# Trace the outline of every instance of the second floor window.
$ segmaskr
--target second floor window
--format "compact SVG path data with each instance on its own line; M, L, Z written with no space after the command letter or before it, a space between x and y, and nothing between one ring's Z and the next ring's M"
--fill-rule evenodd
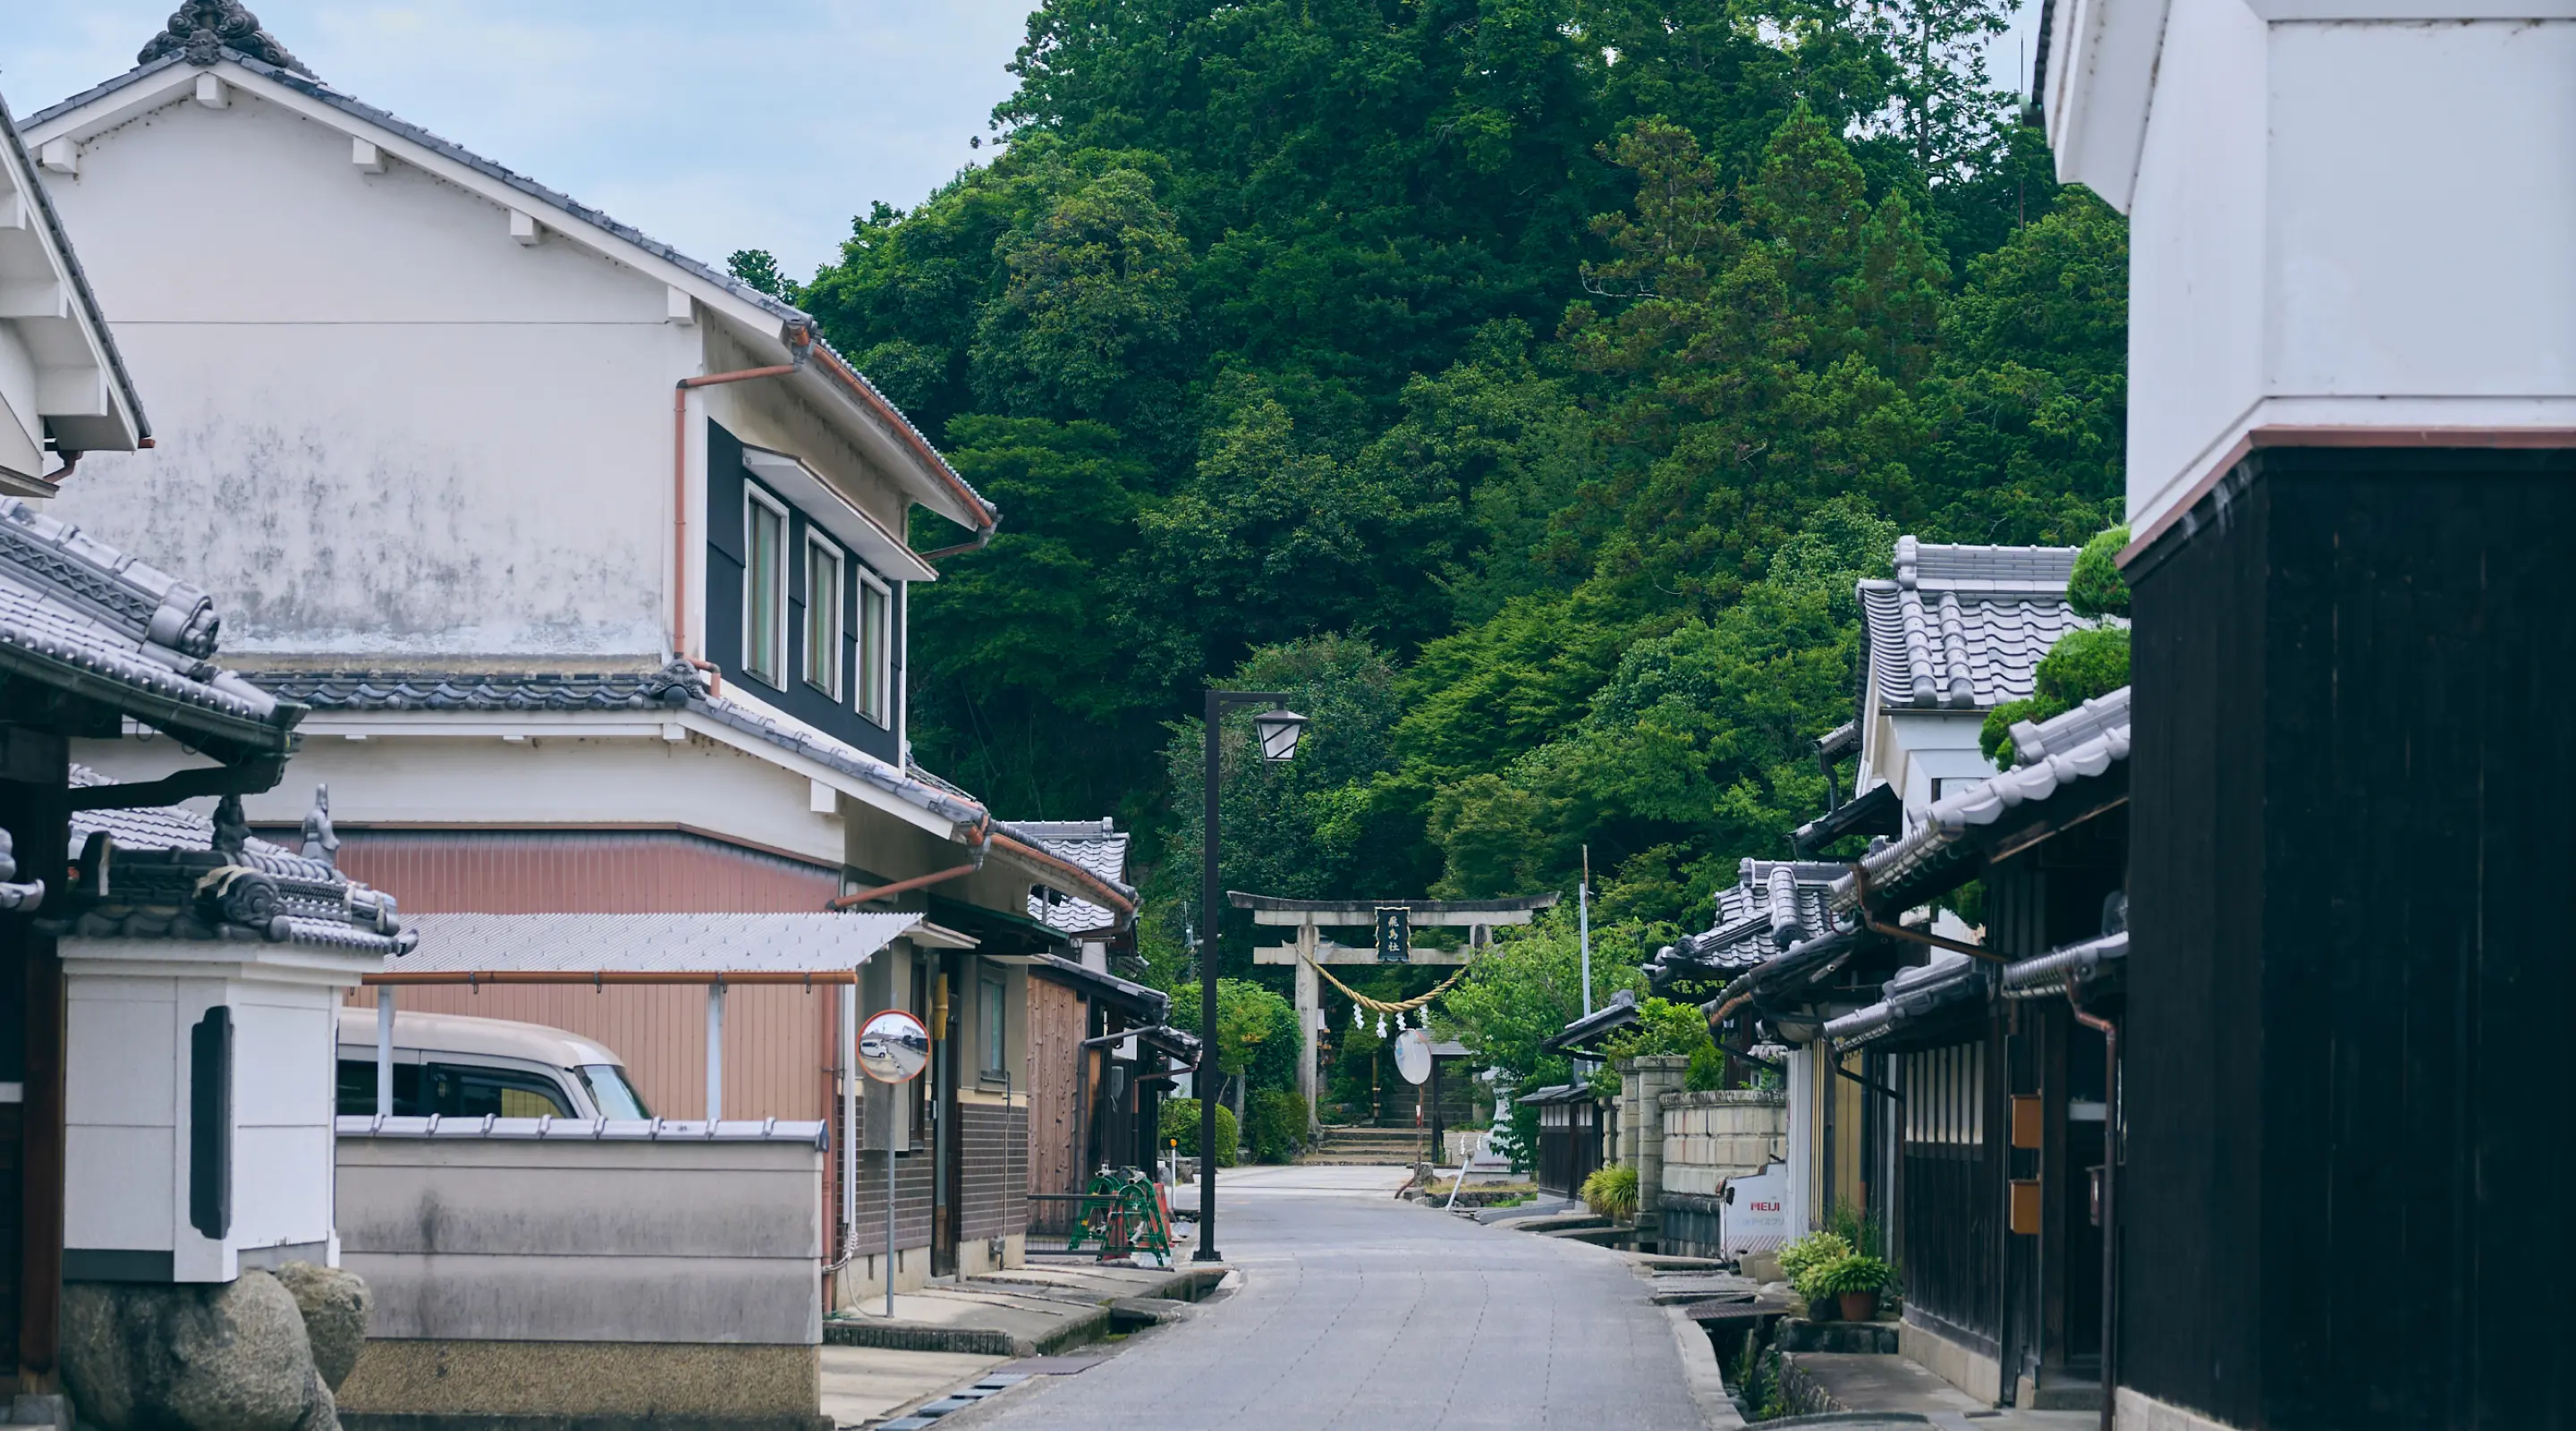
M787 520L785 511L754 490L746 498L745 575L743 651L745 671L775 686L784 685L786 588L785 547Z
M842 554L821 538L809 537L805 549L805 591L803 680L836 700L839 696L842 631Z
M891 727L891 598L887 589L872 579L862 576L859 592L859 656L857 704L861 714L881 726Z

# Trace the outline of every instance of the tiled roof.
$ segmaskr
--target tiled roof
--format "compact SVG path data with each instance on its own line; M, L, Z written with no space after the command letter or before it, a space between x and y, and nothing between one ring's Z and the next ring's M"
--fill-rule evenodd
M1801 854L1810 854L1850 835L1895 835L1902 832L1903 804L1891 782L1880 782L1797 829L1791 836L1792 849Z
M1989 980L1983 968L1969 956L1941 951L1929 963L1904 970L1884 986L1882 1001L1828 1022L1822 1033L1844 1049L1856 1047L1887 1035L1942 1008L1972 998L1982 997Z
M310 71L261 27L257 18L236 0L184 0L163 31L153 36L138 53L137 64L148 64L165 56L198 57L198 63L211 63L215 54L224 49L258 57L268 63L310 76Z
M1666 945L1645 968L1651 985L1661 986L1676 978L1703 978L1736 973L1759 965L1795 943L1832 931L1827 895L1832 881L1846 871L1842 863L1767 861L1746 859L1739 865L1739 882L1715 894L1716 922L1713 928Z
M1080 869L1133 899L1136 892L1123 882L1130 835L1116 830L1111 819L1092 821L997 821L994 828ZM1028 917L1061 932L1080 933L1111 928L1118 922L1117 912L1051 887L1043 893L1033 889L1028 898Z
M128 412L132 418L137 439L151 436L149 422L105 316L45 185L38 181L40 170L25 146L18 124L0 100L0 138L4 138L17 172L27 177L25 189L69 278L70 287Z
M208 51L194 46L147 58L134 69L45 108L24 122L33 128L128 87L173 66L231 60L251 72L437 154L576 219L763 310L803 334L814 349L858 387L869 407L900 427L914 449L931 464L942 481L981 508L990 523L999 511L959 476L912 421L822 338L817 322L808 313L540 183L427 130L330 87L305 72L226 45Z
M260 671L249 677L267 690L324 711L590 712L688 710L877 787L953 822L979 827L989 818L979 803L921 771L906 771L810 728L783 720L716 693L705 672L677 661L656 670L607 673L364 671Z
M1607 1004L1591 1013L1569 1022L1539 1045L1542 1053L1582 1051L1582 1046L1606 1035L1634 1025L1639 1021L1634 992L1623 989L1614 993Z
M1984 711L2031 694L2036 665L2060 636L2086 622L2067 604L2065 592L2078 548L1927 545L1908 535L1897 541L1894 578L1858 582L1869 659L1883 709Z
M142 563L15 499L0 500L0 666L108 704L140 721L194 741L281 755L292 746L291 728L303 713L212 663L221 622L208 594Z
M2002 992L2007 999L2025 999L2051 996L2119 971L2128 952L2128 932L2122 930L2075 943L2007 966L2001 973Z
M417 951L385 968L405 974L489 972L723 974L846 973L922 921L921 914L865 913L674 913L425 914L412 917L421 940Z
M69 908L55 910L50 927L70 938L152 938L286 942L395 956L409 951L419 939L400 917L392 897L345 876L327 858L308 858L247 834L236 798L226 798L214 819L180 806L73 811L70 822L71 843L83 867ZM83 788L110 784L95 771L75 765L70 783ZM110 847L104 872L91 867L91 840L103 834Z
M1858 863L1874 887L1893 887L1953 856L1970 831L2003 822L2017 810L2111 774L2125 774L2131 735L2127 687L2029 728L2030 751L2048 753L1935 801L1922 822L1903 840L1874 849ZM1854 910L1859 902L1858 880L1847 874L1832 885L1831 904L1836 911Z

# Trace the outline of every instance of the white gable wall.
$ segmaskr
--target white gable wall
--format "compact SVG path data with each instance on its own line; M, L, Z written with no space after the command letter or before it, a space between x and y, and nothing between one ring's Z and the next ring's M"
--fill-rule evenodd
M50 189L157 422L157 452L87 460L54 509L110 542L175 566L217 595L229 652L324 652L414 658L435 654L658 655L665 640L672 382L700 369L702 329L665 322L667 285L560 240L516 243L504 208L397 162L374 174L353 163L349 135L236 89L220 111L182 99L86 140L76 176L48 174Z
M2576 186L2563 181L2576 163L2576 22L2558 0L2536 9L2465 0L2173 0L2159 25L2143 0L2056 0L2070 67L2050 77L2061 177L2087 183L2133 212L2128 519L2143 536L2264 429L2501 432L2576 427ZM2086 138L2144 129L2133 152ZM2125 14L2136 24L2087 29Z

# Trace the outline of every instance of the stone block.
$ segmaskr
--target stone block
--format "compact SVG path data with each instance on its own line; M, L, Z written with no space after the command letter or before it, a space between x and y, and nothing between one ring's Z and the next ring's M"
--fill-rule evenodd
M293 1294L273 1275L253 1270L222 1284L66 1283L61 1312L61 1363L66 1383L84 1421L105 1431L338 1431L333 1395L316 1366L306 1326Z

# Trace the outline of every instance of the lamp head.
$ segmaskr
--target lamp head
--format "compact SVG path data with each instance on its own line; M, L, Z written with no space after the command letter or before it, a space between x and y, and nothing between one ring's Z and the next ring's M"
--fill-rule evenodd
M1279 708L1254 716L1254 723L1263 759L1272 762L1284 762L1293 758L1302 730L1309 718L1284 708Z

